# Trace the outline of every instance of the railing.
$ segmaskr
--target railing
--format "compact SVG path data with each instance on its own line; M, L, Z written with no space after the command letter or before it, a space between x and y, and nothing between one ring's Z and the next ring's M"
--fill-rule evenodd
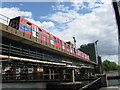
M6 16L1 14L0 15L0 21L3 21L5 25L6 23L8 25L10 20L11 19Z
M67 59L60 56L56 55L43 52L36 51L38 50L33 51L29 49L24 49L21 47L16 47L11 45L1 44L0 42L1 46L0 44L1 47L0 48L1 48L3 53L8 53L10 55L16 55L20 57L25 57L37 59L42 60L56 61L60 61L65 59Z
M101 78L98 78L98 79L88 84L80 89L78 90L98 90L101 86Z

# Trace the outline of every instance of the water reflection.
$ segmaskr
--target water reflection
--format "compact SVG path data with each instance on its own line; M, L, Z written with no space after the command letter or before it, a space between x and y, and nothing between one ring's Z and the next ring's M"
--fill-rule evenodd
M25 83L2 83L2 87L3 89L1 90L43 90L47 89L48 85L49 85L52 85L52 84L53 83L53 85L54 85L55 81L54 84L53 81L51 84L50 83L49 81L49 83L45 82L25 82L27 83L23 82ZM80 88L86 85L91 82L93 81L82 81L80 85L79 83L79 86L76 87ZM73 82L68 82L68 84L71 83ZM56 82L56 83L60 83L58 82ZM52 87L54 88L56 86ZM67 83L66 81L65 83ZM66 85L67 87L67 84Z
M2 88L46 88L46 84L41 82L40 83L36 82L32 83L2 83Z
M120 79L111 79L109 80L108 81L108 86L120 86Z

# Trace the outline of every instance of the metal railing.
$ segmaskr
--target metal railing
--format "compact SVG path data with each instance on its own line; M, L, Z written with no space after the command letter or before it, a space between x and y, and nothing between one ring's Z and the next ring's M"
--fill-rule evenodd
M1 46L0 44L1 47L0 48L1 48L3 53L6 53L10 55L16 55L20 57L34 58L35 59L43 60L56 61L60 61L65 59L67 59L60 56L56 55L43 52L35 51L37 50L33 51L29 49L25 49L20 46L21 47L16 47L11 45L1 44L0 42ZM67 60L69 60L68 58Z
M2 21L8 25L10 20L10 18L2 14L0 14L0 23Z
M80 90L98 90L101 86L101 78L99 78L94 81L90 83L79 89Z

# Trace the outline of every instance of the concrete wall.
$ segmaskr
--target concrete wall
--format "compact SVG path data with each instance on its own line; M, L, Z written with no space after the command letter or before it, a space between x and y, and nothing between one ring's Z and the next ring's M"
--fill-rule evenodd
M105 74L108 76L118 76L119 75L119 71L115 70L117 71L104 71L104 75Z

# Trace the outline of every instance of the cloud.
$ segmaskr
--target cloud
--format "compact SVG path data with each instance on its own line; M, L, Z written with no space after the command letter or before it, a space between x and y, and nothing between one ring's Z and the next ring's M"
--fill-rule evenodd
M6 15L10 18L15 18L13 17L21 16L32 17L32 13L27 11L20 11L20 9L15 7L11 7L13 8L0 8L0 12L4 15Z
M4 20L2 20L0 19L1 22L3 22L4 24L9 24L6 22L8 20L9 23L9 19L14 18L19 16L25 16L25 17L29 17L30 18L32 17L32 13L27 11L20 11L20 9L19 8L13 7L12 8L0 8L0 11L2 15L4 15L7 16L8 18L10 18L8 19L5 17L4 16L0 16L0 18L4 19ZM5 20L6 20L6 21Z
M20 9L16 7L11 7L13 8L0 8L0 13L1 11L2 15L4 15L11 19L12 18L19 17L17 16L22 16L27 17L25 18L37 25L45 29L47 29L53 27L54 27L54 23L50 22L46 22L45 20L42 24L40 21L36 21L33 19L32 18L32 12L25 11L21 11ZM1 18L6 20L8 19L3 16L0 16ZM7 24L6 21L0 20L2 23Z
M55 21L59 23L65 23L70 21L70 18L66 16L66 13L58 12L55 14L54 14L50 17L49 18L50 20Z
M98 51L99 55L106 56L111 56L108 58L112 58L112 60L114 60L113 58L115 58L115 61L118 59L114 57L114 56L118 56L118 43L117 30L115 18L114 12L112 6L113 5L107 2L103 2L105 3L99 4L101 5L97 4L94 3L94 5L89 8L93 7L91 8L93 8L92 10L91 13L80 14L77 10L75 11L72 9L67 10L67 13L62 12L62 11L58 13L52 14L47 18L60 23L63 24L63 26L68 28L62 31L58 31L60 30L57 28L51 32L58 37L65 41L72 41L73 43L72 37L75 36L77 40L77 47L81 46L80 45L89 43L94 42L97 40L99 40L98 47ZM101 6L98 8L94 8L96 6ZM66 26L64 26L64 24L62 23L66 23ZM92 3L94 2L90 2ZM63 9L63 6L62 7ZM62 25L61 26L62 28Z
M118 64L118 55L103 55L102 58L103 61L108 60L115 62Z
M41 28L42 28L46 30L48 30L54 27L55 26L54 23L49 21L49 22L44 21L44 22L37 21L31 18L25 18L30 21Z
M65 7L64 5L55 5L57 6L52 6L53 10L56 10L65 11L65 12L69 10L69 7Z
M94 3L98 0L94 0L92 3L90 0L87 0L89 2L89 6L88 7L83 5L83 1L82 3L81 0L78 0L81 2L73 2L74 8L70 8L70 6L61 5L61 4L57 6L54 10L56 10L56 13L51 14L47 16L41 17L42 18L49 20L49 22L43 21L45 22L35 21L35 20L31 18L33 13L25 11L20 11L20 9L18 8L0 8L0 12L3 12L5 16L6 14L4 13L7 13L12 19L13 15L15 17L19 15L24 16L26 16L27 19L32 22L44 29L51 32L51 33L65 41L69 41L73 42L73 41L72 37L75 36L77 41L77 47L81 46L80 45L89 43L94 42L97 40L99 40L98 45L98 51L99 55L103 56L103 58L110 58L108 59L117 61L118 44L117 31L117 27L116 25L114 12L111 4L109 3L111 2L106 2L103 0L102 0L103 4ZM78 12L78 11L82 9L81 7L88 8L86 9L91 9L91 12L82 14ZM97 8L93 8L97 6L100 6ZM59 30L60 28L64 30ZM82 0L85 1L87 1L86 0ZM60 12L57 12L58 11ZM53 23L54 22L56 23Z

